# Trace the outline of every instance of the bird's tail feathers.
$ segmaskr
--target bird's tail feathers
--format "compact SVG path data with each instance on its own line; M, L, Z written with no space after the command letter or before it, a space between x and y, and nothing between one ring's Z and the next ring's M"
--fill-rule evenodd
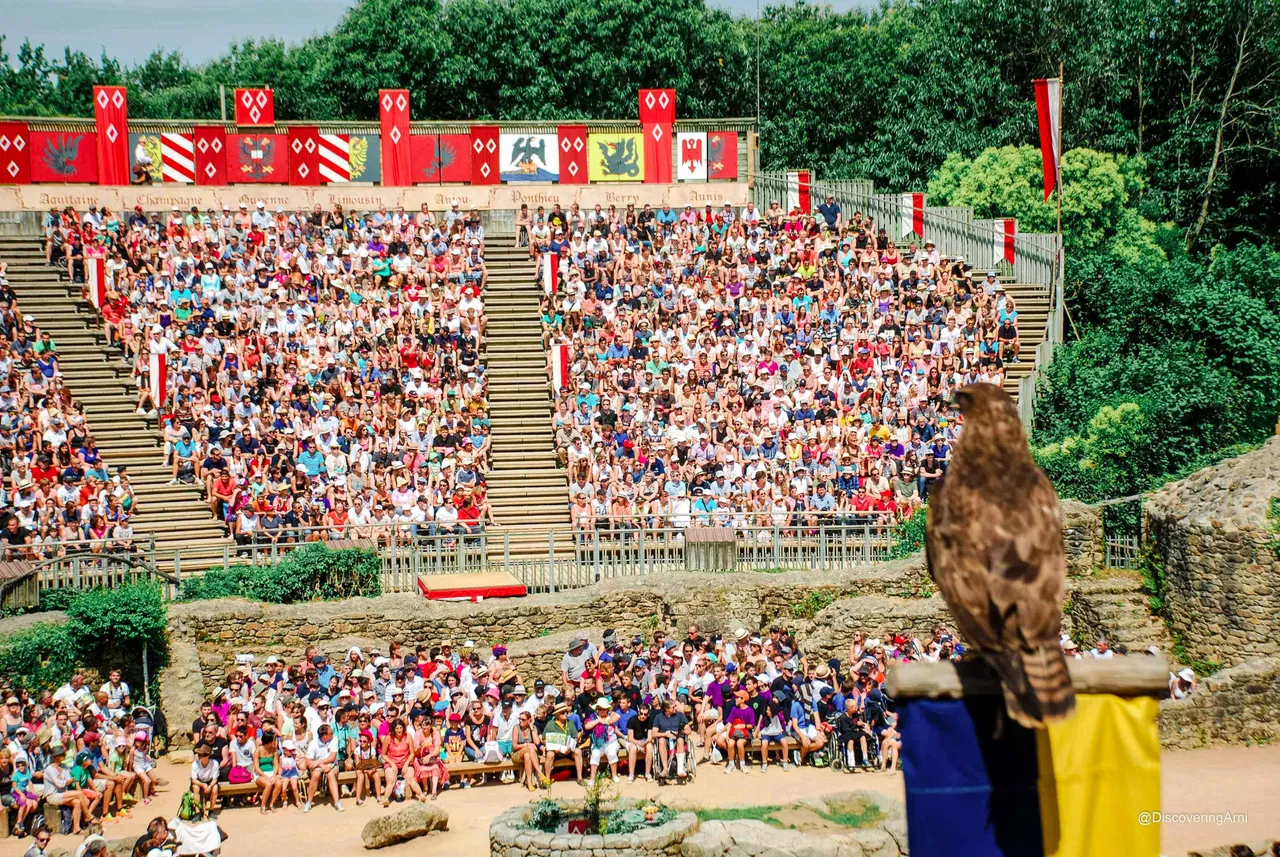
M1000 677L1007 713L1019 724L1028 728L1036 728L1048 723L1063 720L1073 712L1075 707L1075 696L1064 654L1058 644L1040 646L1032 650L1020 650L994 653L983 652L984 657Z

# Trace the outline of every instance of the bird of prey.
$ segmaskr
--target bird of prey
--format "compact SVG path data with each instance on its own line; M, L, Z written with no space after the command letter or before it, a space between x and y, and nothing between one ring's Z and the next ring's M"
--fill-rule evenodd
M1064 544L1059 503L1051 482L1032 460L1014 403L1000 386L982 383L958 389L953 401L963 415L963 427L941 485L929 498L926 543L928 565L962 636L998 674L1008 715L1027 728L1066 718L1075 708L1074 692L1060 644L1061 615L1066 593Z

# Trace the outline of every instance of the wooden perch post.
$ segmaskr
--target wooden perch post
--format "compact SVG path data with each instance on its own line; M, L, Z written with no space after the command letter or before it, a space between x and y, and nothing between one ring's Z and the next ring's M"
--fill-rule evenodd
M1001 695L1000 686L994 672L980 657L961 661L919 662L891 665L885 688L891 698L959 699L966 696L983 695ZM1108 694L1123 697L1150 696L1162 698L1168 695L1169 670L1164 656L1132 655L1107 659L1067 659L1068 670L1077 694Z

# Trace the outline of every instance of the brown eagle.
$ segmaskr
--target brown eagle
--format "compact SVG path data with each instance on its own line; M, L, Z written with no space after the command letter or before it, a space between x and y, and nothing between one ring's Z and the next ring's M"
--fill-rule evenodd
M942 484L929 498L926 543L928 566L964 639L981 654L999 676L1008 715L1028 729L1067 717L1075 707L1074 693L1060 643L1061 614L1066 594L1065 559L1060 509L1054 487L1032 459L1013 400L998 385L976 384L957 390L953 401L965 419Z

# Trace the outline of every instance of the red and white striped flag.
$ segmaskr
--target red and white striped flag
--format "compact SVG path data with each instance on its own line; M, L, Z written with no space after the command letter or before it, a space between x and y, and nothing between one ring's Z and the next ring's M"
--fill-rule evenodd
M350 139L348 134L330 134L320 133L319 138L319 169L323 180L327 183L342 183L351 181Z
M557 253L547 251L542 254L541 267L541 275L543 282L544 294L553 295L558 291L559 267L559 258Z
M167 358L164 353L152 352L150 356L149 371L149 390L153 400L154 407L158 410L163 410L166 404L168 389L168 375Z
M994 220L995 227L994 238L994 259L996 263L1003 261L1010 265L1014 265L1015 259L1016 219L1010 218L1003 218Z
M194 135L189 133L166 133L160 133L162 178L164 183L195 183L196 173Z
M100 310L106 304L107 282L104 256L90 256L85 259L85 274L86 286L90 302L95 308Z
M551 371L551 378L554 390L558 392L562 388L569 386L570 382L570 373L571 359L568 345L551 345L549 359Z
M810 171L805 170L787 172L787 197L786 204L788 212L797 209L806 214L811 213Z
M1039 126L1040 146L1042 151L1044 194L1046 200L1050 197L1054 188L1060 186L1061 130L1061 81L1057 78L1034 80L1034 86Z
M901 226L903 235L915 234L923 239L924 221L925 193L904 193L902 197L902 205L901 209L902 221Z

